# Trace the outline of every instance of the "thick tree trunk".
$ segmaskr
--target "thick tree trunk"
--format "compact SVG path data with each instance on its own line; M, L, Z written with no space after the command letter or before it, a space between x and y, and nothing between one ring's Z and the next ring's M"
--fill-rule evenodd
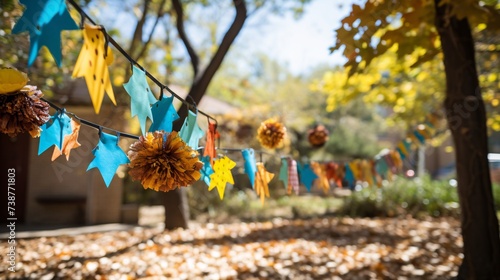
M190 56L193 67L194 75L193 83L188 94L194 102L199 103L206 91L210 83L221 64L230 47L241 30L247 17L247 10L245 1L233 0L233 2L236 13L233 21L223 38L216 52L205 69L199 72L199 59L185 33L184 32L183 9L180 1L177 0L172 2L177 14L177 28ZM186 190L184 189L167 192L163 194L163 198L165 210L165 229L172 229L180 227L186 228L189 220L189 209ZM175 122L173 130L179 131L183 123L183 121L187 116L187 107L184 103L178 111L180 121Z
M450 5L440 5L440 0L435 0L436 14L436 26L440 36L443 53L446 76L446 97L444 106L446 110L448 124L451 131L455 146L457 180L462 219L462 233L464 245L464 259L459 271L458 279L500 279L500 243L498 221L495 211L487 156L488 152L485 106L481 95L475 61L474 43L469 24L467 19L459 19L450 14Z

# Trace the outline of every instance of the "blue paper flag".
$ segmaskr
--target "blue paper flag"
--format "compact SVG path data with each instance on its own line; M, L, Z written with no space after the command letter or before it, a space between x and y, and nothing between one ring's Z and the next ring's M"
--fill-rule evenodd
M160 100L153 104L151 108L153 117L153 122L149 129L150 133L151 132L162 130L168 132L172 132L172 123L176 120L180 118L172 104L173 100L173 96L168 97L164 95Z
M201 157L201 162L202 160L203 166L201 170L200 169L201 175L201 179L208 185L206 186L210 186L210 175L214 174L214 171L211 165L209 156L204 156L206 157Z
M131 117L137 116L140 124L141 130L143 135L145 135L146 127L146 119L148 118L153 121L153 116L150 104L157 102L147 82L146 76L145 72L140 69L134 65L133 68L133 73L128 82L123 85L125 89L131 98Z
M301 168L298 164L300 175L300 179L301 183L303 183L309 193L311 190L312 184L314 180L318 178L318 177L314 172L311 167L310 163L305 163Z
M99 141L97 145L93 150L93 153L95 157L88 166L87 171L93 168L97 168L99 170L106 185L107 188L109 185L119 165L126 164L130 162L127 156L123 151L118 145L118 138L117 136L101 132Z
M23 32L28 31L30 36L30 47L28 61L28 66L31 66L35 60L41 47L46 46L52 55L58 66L61 67L61 39L60 32L63 30L77 30L79 28L68 12L65 0L20 0L20 3L26 7L26 9L20 19L17 21L12 30L13 35Z
M185 120L183 125L179 133L180 136L188 145L189 146L195 150L197 150L199 141L203 136L204 134L203 130L198 126L197 121L197 114L189 110L188 116Z
M389 170L389 168L386 161L382 159L378 159L375 164L375 169L378 174L383 178L387 178L387 174Z
M245 172L248 176L250 180L252 188L254 188L255 182L255 174L257 171L255 156L255 153L253 149L249 148L247 149L243 149L242 151L242 155L245 161L244 166Z
M286 158L281 158L281 165L279 175L279 180L281 180L284 184L285 189L289 188L288 187L289 176L288 167L288 159Z
M419 141L419 142L423 144L424 142L425 144L425 139L423 135L417 131L414 131L413 133L415 136Z
M61 151L63 144L64 136L72 133L71 123L71 119L62 111L57 111L54 115L50 117L49 121L41 126L42 131L40 137L39 145L38 150L38 155L42 154L45 151L51 146L56 145Z

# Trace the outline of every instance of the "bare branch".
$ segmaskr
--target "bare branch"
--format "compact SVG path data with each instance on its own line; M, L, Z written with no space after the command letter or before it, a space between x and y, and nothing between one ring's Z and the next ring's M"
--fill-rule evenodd
M185 31L184 22L184 17L182 3L180 3L180 0L172 0L172 5L176 14L176 25L178 33L190 57L191 64L193 69L193 79L195 79L198 74L199 70L199 57L195 51Z
M148 38L144 44L143 44L141 49L138 53L135 58L136 61L140 59L145 54L148 47L152 39L154 33L158 24L160 19L164 16L165 12L164 13L164 8L166 1L167 0L162 0L159 7L155 21L152 27L148 36Z
M128 53L133 55L134 54L134 50L137 44L142 41L143 28L146 20L149 7L151 0L144 0L143 11L141 17L138 21L136 26L134 32L129 49Z

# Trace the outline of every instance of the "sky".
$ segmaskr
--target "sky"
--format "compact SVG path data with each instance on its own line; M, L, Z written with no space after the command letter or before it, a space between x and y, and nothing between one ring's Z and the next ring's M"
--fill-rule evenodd
M345 5L352 1L342 1L343 7L339 9L340 0L314 0L305 7L305 11L300 19L295 19L292 13L287 13L286 16L272 16L266 15L266 22L262 24L256 24L259 18L250 18L248 22L248 26L245 26L240 35L239 43L244 42L250 49L268 54L271 57L288 66L291 72L295 74L305 73L309 70L320 64L337 65L342 65L346 60L339 51L330 55L329 48L335 43L334 30L340 26L341 19L350 12L350 5Z

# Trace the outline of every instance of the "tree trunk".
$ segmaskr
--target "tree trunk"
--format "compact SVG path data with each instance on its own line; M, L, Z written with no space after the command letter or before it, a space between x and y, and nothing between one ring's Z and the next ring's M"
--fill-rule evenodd
M456 166L459 198L461 213L464 258L459 270L458 279L500 279L500 243L498 221L494 206L488 160L487 130L485 108L482 98L476 69L474 43L467 18L460 19L450 14L451 7L446 4L440 5L441 0L435 0L436 14L436 27L439 33L443 52L446 77L446 97L444 105L446 111L448 123L455 144Z
M221 42L217 50L207 66L203 71L199 71L199 59L186 35L184 33L183 10L180 0L172 2L177 15L177 28L186 47L192 62L194 74L194 79L188 94L194 102L198 104L206 92L209 85L215 74L221 65L223 60L237 36L241 30L247 18L247 10L245 1L233 0L233 2L236 13L233 21L223 37ZM182 188L163 194L163 199L165 210L165 229L172 229L180 227L187 228L189 217L189 209L186 190ZM178 132L183 124L183 120L187 117L187 107L184 103L178 111L179 119L174 125L173 130Z

